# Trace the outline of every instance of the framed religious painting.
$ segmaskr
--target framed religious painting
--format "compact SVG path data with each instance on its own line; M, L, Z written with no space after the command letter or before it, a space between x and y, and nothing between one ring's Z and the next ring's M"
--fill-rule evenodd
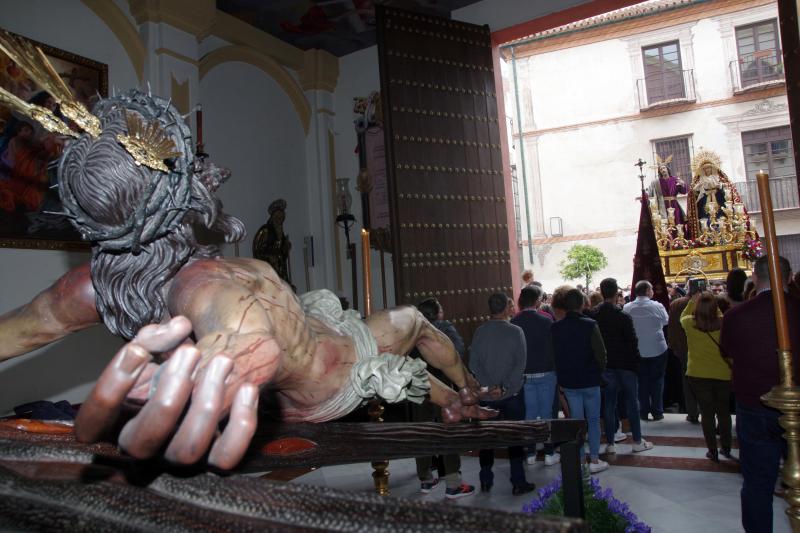
M82 240L67 218L58 214L62 210L57 188L57 166L66 141L62 136L49 132L34 121L0 104L0 247L75 250L88 250L90 245ZM55 69L75 95L88 109L92 109L99 95L105 97L108 91L108 68L105 64L28 39L42 50ZM0 51L0 86L28 102L47 107L62 118L57 104L49 94L37 86L10 58Z

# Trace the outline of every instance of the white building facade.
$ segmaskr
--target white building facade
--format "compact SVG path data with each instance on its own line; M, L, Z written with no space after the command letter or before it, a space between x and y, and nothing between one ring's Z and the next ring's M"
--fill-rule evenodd
M532 269L547 291L562 283L559 264L573 244L590 244L602 250L608 258L608 267L594 276L594 286L605 276L616 277L622 286L630 284L640 210L637 159L645 159L645 186L655 178L655 158L672 156L672 173L689 181L691 156L701 147L716 151L722 159L722 169L737 186L753 219L759 224L758 196L753 181L759 168L770 172L774 209L783 254L800 266L800 214L775 2L730 0L708 2L655 0L542 33L501 49L507 116L513 127L513 157L520 193L519 226L522 267Z

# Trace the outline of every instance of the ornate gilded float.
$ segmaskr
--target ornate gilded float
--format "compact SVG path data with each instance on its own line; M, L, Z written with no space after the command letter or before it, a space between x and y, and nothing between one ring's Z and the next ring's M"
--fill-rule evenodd
M685 224L676 223L675 208L668 208L666 220L659 212L655 197L651 199L650 208L657 243L666 281L681 283L694 276L700 276L710 280L724 280L732 269L741 268L750 273L752 259L761 255L761 245L736 188L719 168L719 158L714 152L701 149L692 162L693 178L687 196L678 200L687 200L687 219Z

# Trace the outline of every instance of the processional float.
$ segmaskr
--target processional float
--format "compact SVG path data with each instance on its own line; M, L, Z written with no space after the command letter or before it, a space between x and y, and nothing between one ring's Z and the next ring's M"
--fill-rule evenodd
M676 207L666 207L666 217L662 216L656 198L650 198L650 208L654 230L666 281L682 283L692 276L704 277L708 280L725 280L731 269L740 268L750 273L752 260L760 254L760 241L736 187L721 170L719 156L710 150L700 149L692 161L692 178L687 195L677 197L678 203L685 204L686 222L676 223Z

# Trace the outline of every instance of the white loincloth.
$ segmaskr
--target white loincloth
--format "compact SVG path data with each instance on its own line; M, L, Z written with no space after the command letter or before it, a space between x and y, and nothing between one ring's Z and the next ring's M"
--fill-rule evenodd
M422 403L430 387L425 361L388 353L378 353L378 347L375 339L357 311L343 310L338 297L329 290L323 289L301 295L300 300L306 314L324 323L340 334L348 336L353 340L357 360L352 367L349 380L338 393L320 405L306 408L283 408L283 420L293 422L323 422L339 418L353 411L368 399L377 395L392 404L406 399L415 403Z

